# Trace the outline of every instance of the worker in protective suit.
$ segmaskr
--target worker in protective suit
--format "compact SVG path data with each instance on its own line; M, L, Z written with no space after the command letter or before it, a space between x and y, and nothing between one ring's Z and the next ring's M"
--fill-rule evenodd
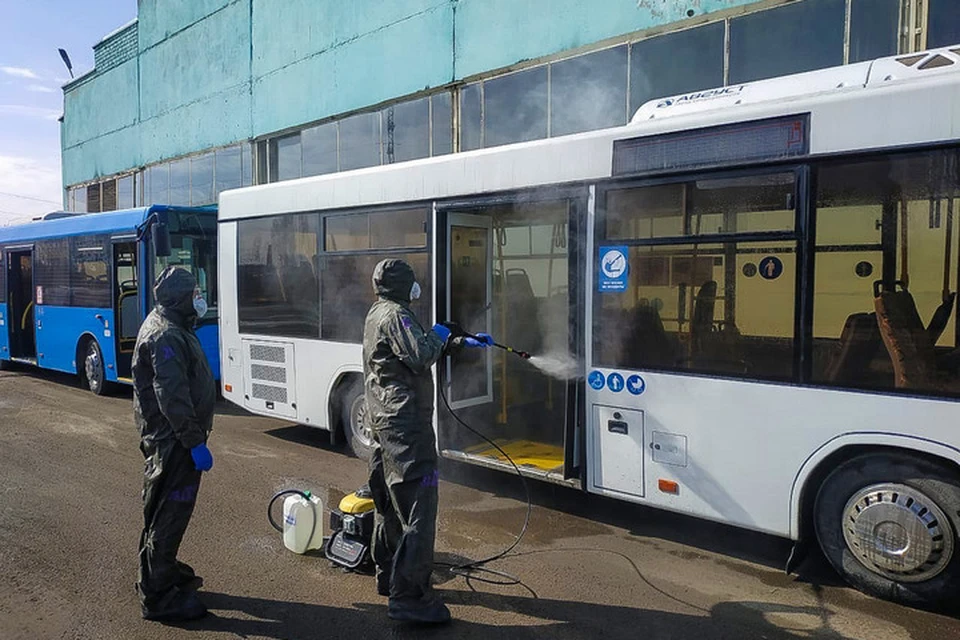
M152 620L179 621L201 618L207 611L195 592L203 582L188 565L177 560L178 550L194 509L202 472L212 468L213 458L205 443L212 428L217 389L212 372L193 329L196 319L206 313L206 303L200 294L194 276L184 269L168 267L158 276L154 290L156 305L140 328L132 360L134 388L134 415L141 437L140 447L145 459L143 492L144 526L140 540L138 589L143 617Z
M427 623L442 623L450 620L450 611L431 587L438 504L438 460L435 436L432 425L434 389L431 368L440 358L446 347L488 347L494 341L484 333L470 338L454 325L435 325L432 331L425 331L410 307L410 302L420 297L420 288L410 264L398 259L387 259L377 264L373 276L373 285L378 298L367 315L364 329L363 352L367 416L377 444L370 465L370 488L376 509L372 554L376 565L378 593L389 597L388 614L391 619Z

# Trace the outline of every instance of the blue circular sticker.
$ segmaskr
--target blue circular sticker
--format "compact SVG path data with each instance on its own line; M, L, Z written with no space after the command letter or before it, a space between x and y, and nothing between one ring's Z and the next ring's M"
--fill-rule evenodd
M626 387L629 393L638 396L642 394L645 390L645 381L640 375L632 375L626 379Z
M782 261L775 256L767 256L762 259L759 264L759 272L762 278L769 280L774 280L780 277L784 269Z
M590 373L588 377L588 382L591 387L595 390L599 390L603 389L606 383L605 377L603 373L595 370Z
M624 379L622 375L618 373L613 373L609 375L607 381L607 385L609 389L613 392L618 393L622 391L624 387Z

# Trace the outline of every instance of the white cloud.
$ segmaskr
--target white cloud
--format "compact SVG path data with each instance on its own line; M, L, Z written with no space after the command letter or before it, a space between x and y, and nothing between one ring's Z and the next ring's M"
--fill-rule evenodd
M61 110L23 105L4 104L0 104L0 115L9 115L43 119L56 121L61 116Z
M0 155L0 226L29 220L33 217L63 208L53 203L62 201L62 186L59 159L55 158L47 159Z
M19 67L1 66L0 68L0 72L17 77L29 79L41 79L38 75L30 69Z
M33 92L44 93L53 93L56 91L49 87L37 84L32 84L27 87L27 91Z

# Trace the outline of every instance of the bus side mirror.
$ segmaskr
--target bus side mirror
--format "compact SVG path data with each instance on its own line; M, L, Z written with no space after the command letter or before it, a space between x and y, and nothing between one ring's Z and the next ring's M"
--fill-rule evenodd
M168 227L165 223L157 223L153 226L152 235L154 252L157 257L165 257L170 256L172 252L170 235Z

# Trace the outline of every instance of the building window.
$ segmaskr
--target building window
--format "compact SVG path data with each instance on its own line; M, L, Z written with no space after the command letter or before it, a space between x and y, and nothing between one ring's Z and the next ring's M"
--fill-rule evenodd
M843 64L844 31L846 6L845 0L808 0L730 20L730 55L729 84L737 84Z
M276 139L270 144L270 181L274 182L299 178L302 174L302 151L300 134L299 133Z
M338 171L338 159L337 146L338 134L336 121L307 129L301 132L302 158L302 176L310 176L332 173Z
M134 190L135 175L131 174L117 178L117 209L132 209L135 205L135 188Z
M101 201L100 197L101 195L100 184L95 184L88 185L86 189L86 211L92 213L101 211Z
M718 374L755 379L787 380L793 378L796 347L794 331L797 270L793 199L795 187L793 173L775 173L728 180L699 180L664 186L612 189L605 194L605 223L601 216L597 255L604 260L604 246L626 247L626 280L606 292L599 280L595 289L594 360L608 367L633 369L644 368ZM697 242L697 234L721 234L706 242ZM771 231L780 231L780 238L770 239Z
M900 0L853 0L851 6L849 56L849 63L864 61L897 54L898 32L900 13Z
M483 94L483 109L484 147L489 147L546 138L548 131L547 105L548 85L548 68L543 66L484 81Z
M431 96L432 128L432 139L431 156L437 156L453 153L453 126L452 95L450 91Z
M168 163L156 165L147 168L145 176L147 199L144 204L147 206L154 204L168 204L170 200L170 194L169 190L170 182L170 168Z
M343 171L381 165L381 152L380 145L381 137L379 112L357 114L339 121L339 170Z
M627 122L627 46L621 46L553 63L550 67L550 136L559 136L621 125Z
M955 0L928 0L927 47L932 48L942 47L960 44L960 4Z
M483 112L482 108L483 98L483 86L480 82L463 86L460 91L460 151L468 151L483 148Z
M902 154L861 161L838 161L823 165L818 172L813 333L813 380L825 384L866 389L959 394L958 324L955 311L958 273L957 244L952 230L959 204L960 180L956 172L960 153L954 149Z
M212 204L216 202L217 197L214 188L215 155L209 152L190 158L190 196L189 203L195 206Z
M430 156L430 98L424 98L417 100L404 102L393 105L384 110L381 115L383 126L384 164L391 164Z
M100 183L101 197L101 211L114 211L118 209L117 204L117 183L115 179L110 179Z
M238 226L238 292L239 326L241 332L289 337L318 338L320 317L318 280L319 214L294 214L239 221Z
M724 82L723 76L725 29L723 23L714 23L700 27L639 41L631 45L630 80L630 116L646 102L653 99L673 96L699 90L723 86Z
M242 166L243 154L241 145L216 150L214 154L215 176L215 184L214 189L217 197L222 191L242 187Z
M176 160L169 163L169 196L168 201L162 204L177 205L181 205L185 206L190 204L190 160L185 158L185 159Z

